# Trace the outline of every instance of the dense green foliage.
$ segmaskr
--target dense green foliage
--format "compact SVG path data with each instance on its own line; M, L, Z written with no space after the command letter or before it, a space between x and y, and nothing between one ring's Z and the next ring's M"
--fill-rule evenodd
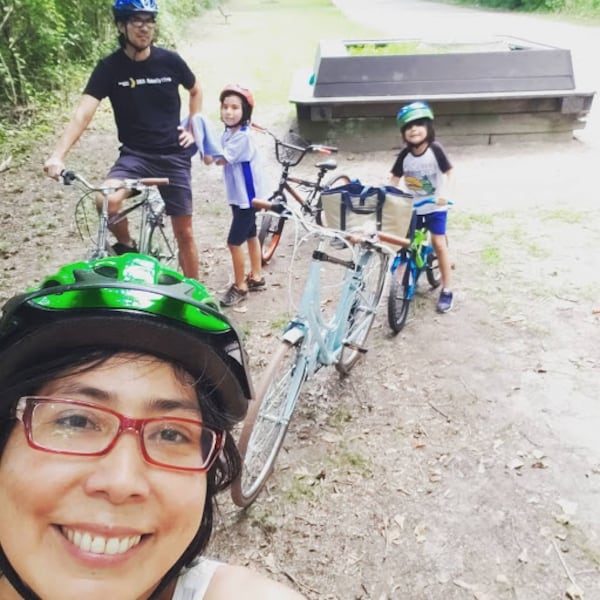
M17 119L29 111L51 92L64 87L66 81L72 80L78 65L90 66L104 52L115 45L116 35L111 13L112 0L0 0L0 114L5 118ZM160 26L163 37L168 41L172 38L170 34L179 23L188 17L199 13L202 3L194 0L161 0Z
M546 12L567 14L573 16L600 17L600 0L459 0L460 4L474 5L502 9L530 12Z

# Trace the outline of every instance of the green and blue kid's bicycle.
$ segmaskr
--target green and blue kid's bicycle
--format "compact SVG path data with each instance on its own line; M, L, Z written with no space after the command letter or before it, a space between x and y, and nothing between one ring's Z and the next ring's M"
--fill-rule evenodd
M441 274L439 269L438 258L431 243L429 230L422 228L416 228L416 212L413 211L409 233L410 245L400 249L392 263L391 270L392 274L390 282L388 298L388 323L394 334L399 333L405 325L407 318L410 304L414 296L420 276L424 271L431 288L437 288L441 282ZM424 200L414 205L414 209L425 204L433 204L434 200Z

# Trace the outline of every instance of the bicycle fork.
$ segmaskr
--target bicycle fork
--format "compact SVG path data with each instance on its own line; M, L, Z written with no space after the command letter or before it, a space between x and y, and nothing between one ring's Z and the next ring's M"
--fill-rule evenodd
M344 287L334 319L334 324L330 327L324 328L321 320L320 299L314 296L314 286L307 285L302 299L300 313L300 320L291 321L283 338L290 343L297 343L301 338L306 359L306 372L314 373L320 366L336 364L339 359L341 349L344 345L351 346L341 338L345 329L345 321L351 313L357 290L360 284L361 276L354 261L341 259L330 255L320 250L314 250L307 281L319 281L320 262L327 262L340 265L353 272L345 278ZM315 357L313 362L310 357Z
M108 198L107 194L102 194L102 204L99 219L96 241L96 246L90 253L89 260L94 260L104 258L108 255L107 249L108 237L107 238L109 221L108 206Z

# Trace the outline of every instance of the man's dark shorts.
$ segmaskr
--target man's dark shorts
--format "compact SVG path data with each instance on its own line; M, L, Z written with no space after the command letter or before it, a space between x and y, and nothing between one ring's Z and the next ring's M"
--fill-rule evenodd
M438 235L443 235L446 233L447 221L447 211L437 211L424 215L418 215L416 225L417 228L422 228L424 227L433 234Z
M173 216L186 216L192 214L191 167L191 153L187 150L173 154L157 154L145 153L122 146L120 150L120 155L108 174L109 179L139 178L150 177L167 177L170 181L169 185L158 187L166 205L166 214Z
M257 233L256 222L256 212L254 208L249 208L245 209L231 204L231 208L233 216L227 241L228 245L235 246L240 246L249 239L256 237Z

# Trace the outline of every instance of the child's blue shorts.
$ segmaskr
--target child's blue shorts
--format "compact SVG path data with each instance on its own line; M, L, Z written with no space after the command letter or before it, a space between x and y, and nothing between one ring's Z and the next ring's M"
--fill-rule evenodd
M424 227L430 231L434 235L446 235L447 217L447 211L437 211L435 212L423 215L417 215L416 224L416 228L419 229Z

